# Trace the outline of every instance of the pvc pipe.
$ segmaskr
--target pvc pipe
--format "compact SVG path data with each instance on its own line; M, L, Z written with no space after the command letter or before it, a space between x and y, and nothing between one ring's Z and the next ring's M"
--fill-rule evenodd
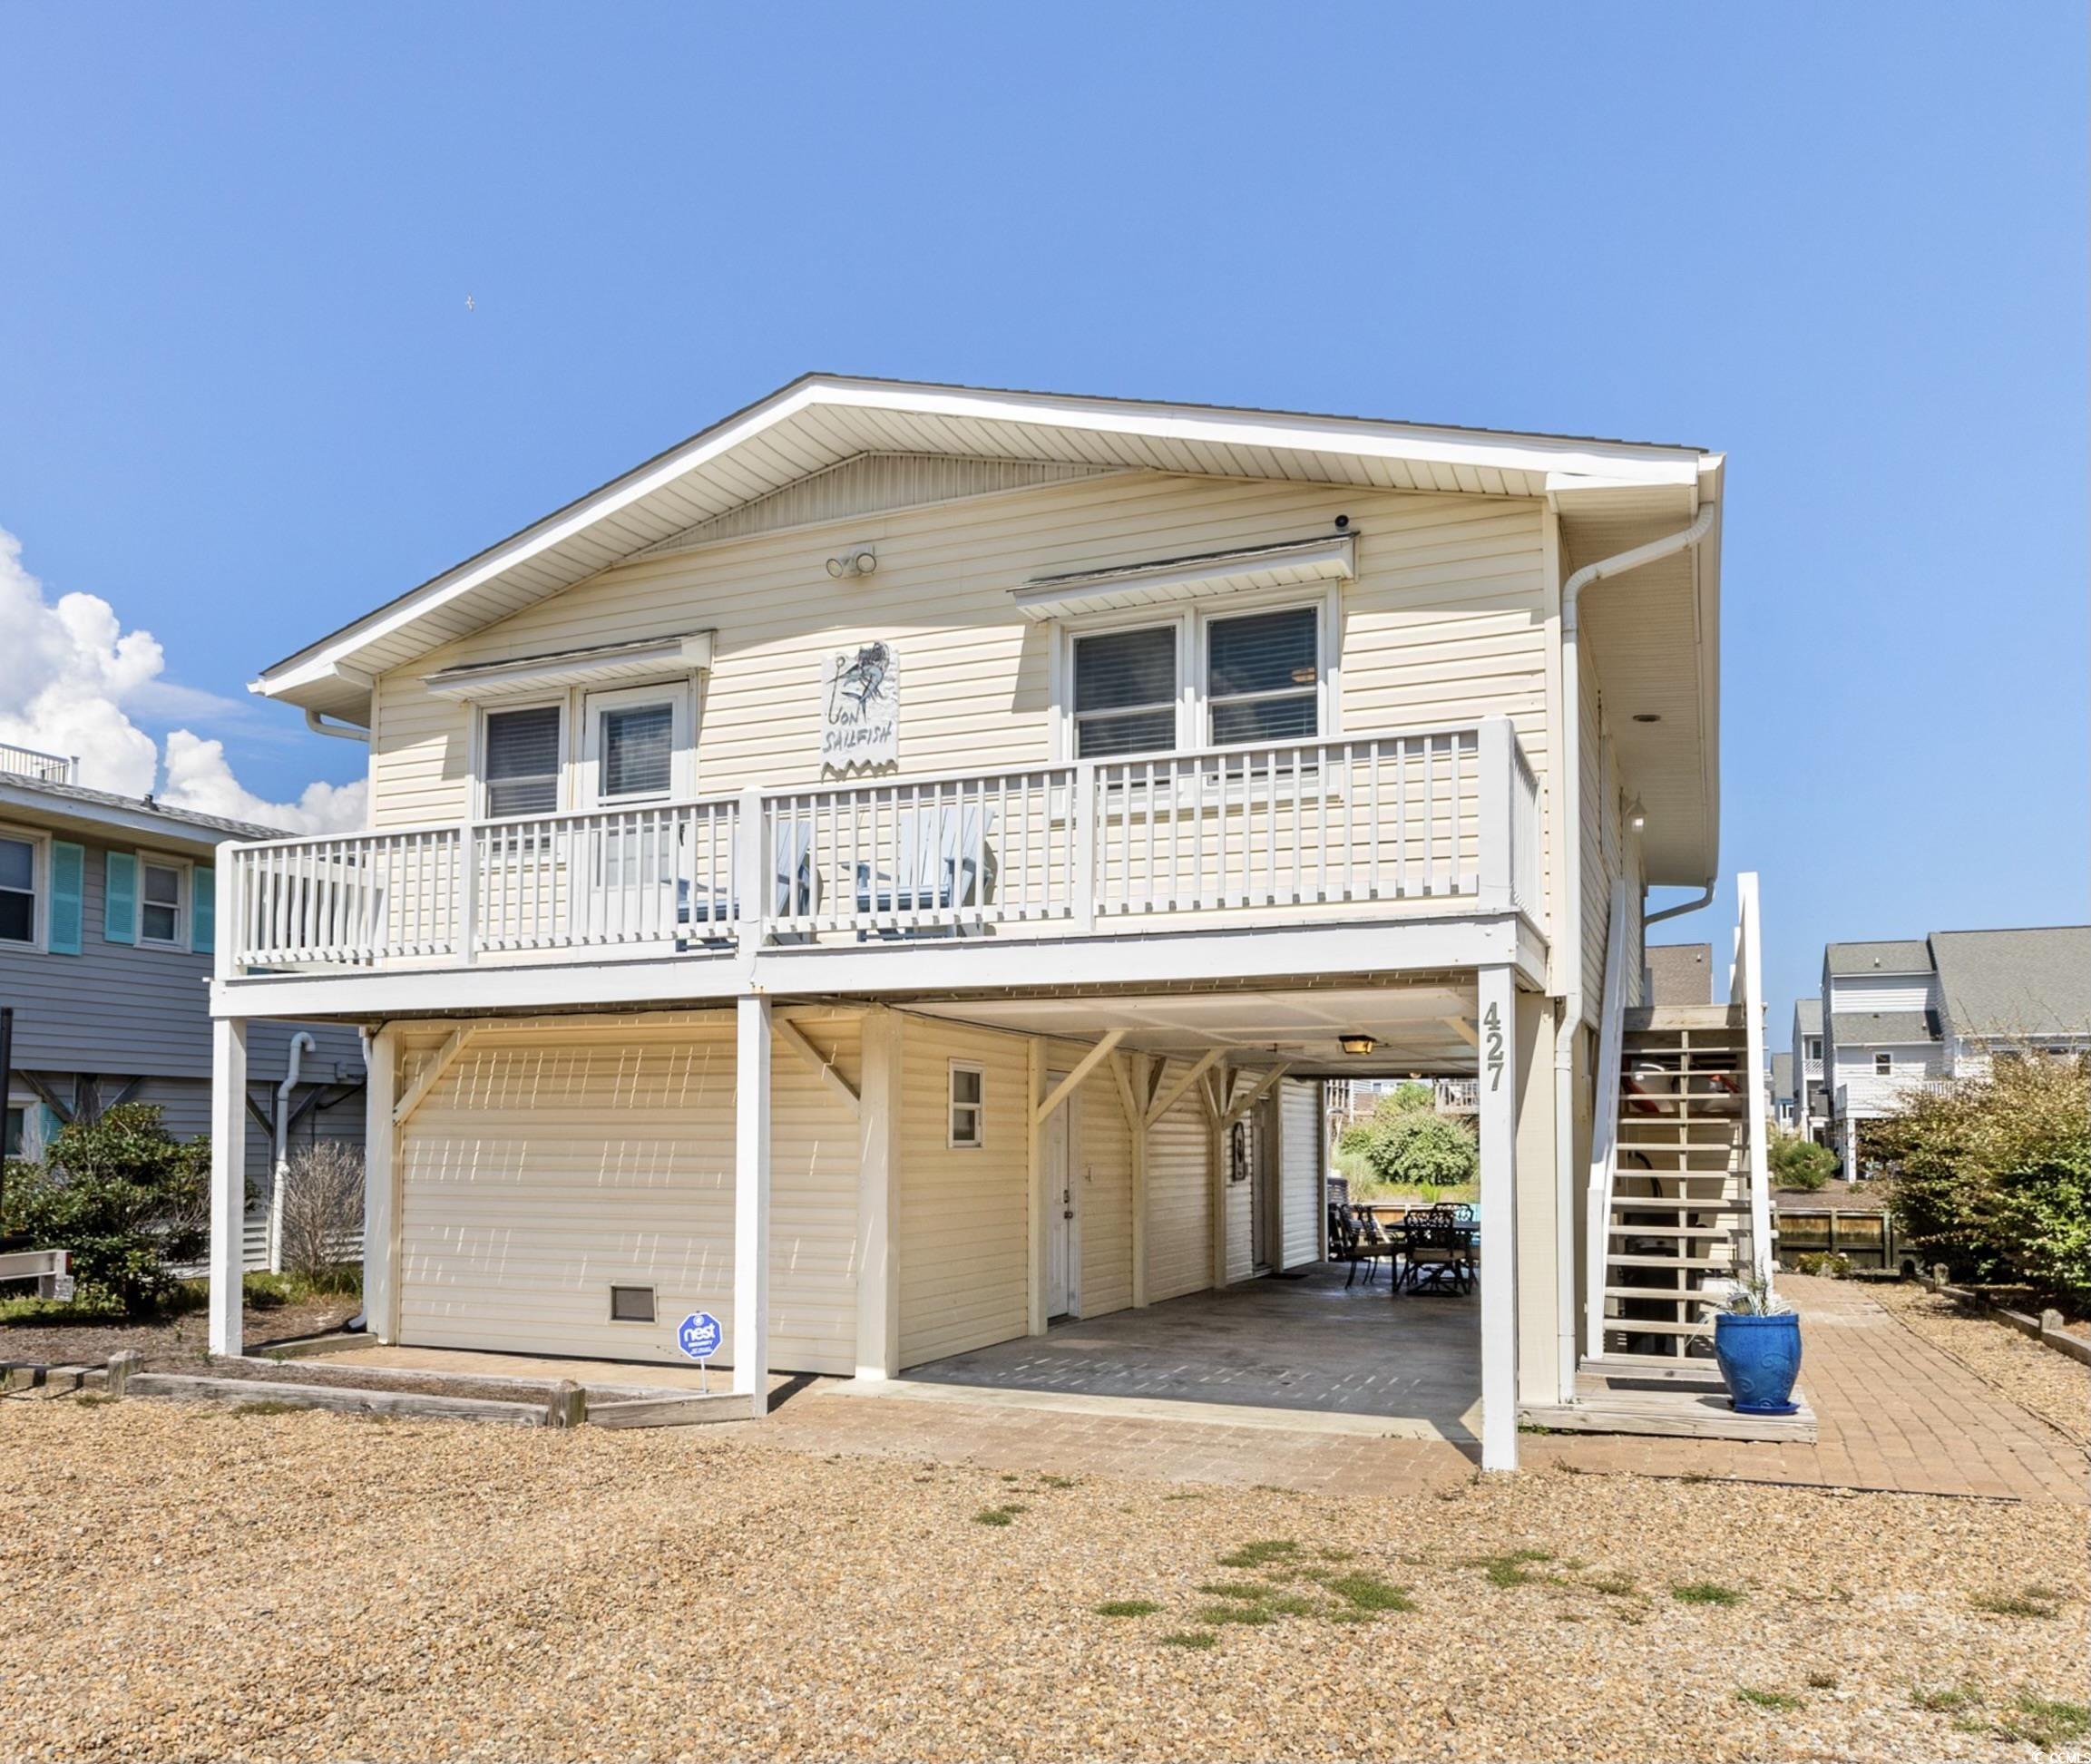
M1574 1217L1575 1149L1573 1083L1575 1038L1584 1016L1584 966L1582 944L1582 855L1580 839L1580 687L1578 614L1581 591L1597 582L1697 546L1710 530L1719 503L1709 500L1684 529L1579 568L1564 582L1561 599L1563 715L1560 745L1563 823L1577 826L1577 839L1563 842L1561 938L1572 940L1555 1053L1557 1190L1557 1238L1558 1371L1562 1400L1572 1398L1577 1363L1576 1265L1572 1232L1563 1229ZM1605 1098L1595 1098L1593 1108L1605 1106Z
M1715 883L1708 883L1698 896L1653 913L1644 915L1643 925L1644 934L1647 927L1671 918L1697 911L1711 903L1715 891Z
M300 1030L294 1034L289 1043L286 1076L278 1087L274 1127L273 1168L268 1232L268 1270L274 1274L282 1272L282 1238L284 1187L288 1170L288 1134L290 1099L300 1078L302 1056L317 1049L317 1042L311 1033Z
M366 743L370 740L370 731L349 725L330 723L325 720L322 713L308 707L304 712L305 724L308 730L318 735Z

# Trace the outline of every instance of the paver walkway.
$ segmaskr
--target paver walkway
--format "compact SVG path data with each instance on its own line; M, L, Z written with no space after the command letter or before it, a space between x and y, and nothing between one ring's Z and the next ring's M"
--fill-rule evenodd
M1806 1335L1803 1382L1819 1416L1820 1439L1811 1446L1588 1435L1526 1436L1525 1465L1596 1474L1700 1476L1775 1483L2085 1504L2086 1456L2069 1440L1898 1321L1857 1283L1788 1277L1781 1289L1801 1309ZM730 1431L794 1449L981 1464L992 1468L1069 1475L1110 1473L1182 1482L1220 1482L1313 1490L1371 1486L1393 1492L1455 1482L1474 1473L1473 1447L1440 1438L1383 1438L1320 1430L1316 1417L1302 1415L1299 1425L1229 1426L1215 1408L1212 1421L1113 1411L1107 1402L1049 1409L961 1400L846 1396L816 1388L795 1398L762 1424L737 1424Z

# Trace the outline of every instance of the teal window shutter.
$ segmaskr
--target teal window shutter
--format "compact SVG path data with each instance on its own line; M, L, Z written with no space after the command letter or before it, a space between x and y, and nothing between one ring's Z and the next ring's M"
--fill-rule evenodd
M54 1143L64 1125L57 1114L46 1105L38 1102L36 1106L37 1120L37 1133L36 1139L40 1157L47 1156Z
M48 947L50 952L78 956L82 951L84 909L84 849L77 843L54 840L50 846L51 881L51 903Z
M133 944L137 938L137 859L133 854L111 851L105 854L105 902L103 940L112 944Z
M191 948L197 953L209 953L214 950L215 904L215 872L211 868L199 867L191 872Z

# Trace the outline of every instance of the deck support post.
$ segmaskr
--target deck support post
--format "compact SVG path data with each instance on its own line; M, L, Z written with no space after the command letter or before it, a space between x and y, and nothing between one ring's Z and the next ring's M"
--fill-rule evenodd
M401 1135L396 1119L398 1060L398 1033L387 1025L368 1035L366 1048L366 1106L363 1292L366 1330L376 1340L389 1344L398 1340L398 1290L396 1255L399 1217L397 1149Z
M1516 1172L1519 1081L1515 970L1505 963L1478 970L1480 1024L1479 1078L1481 1383L1481 1467L1486 1471L1514 1470L1518 1464L1518 1314Z
M238 1355L243 1351L243 1292L246 1194L247 1072L247 1023L243 1018L220 1018L212 1022L212 1083L210 1110L210 1220L208 1344L211 1354Z
M750 1397L755 1415L767 1413L771 1163L771 1096L772 1002L767 995L740 996L737 1003L734 1233L732 1390Z
M900 1135L904 1016L881 1005L867 1011L863 1023L863 1055L858 1111L860 1152L857 1195L857 1308L855 1375L859 1380L890 1379L899 1373L899 1301L897 1252L901 1166Z
M1025 1095L1027 1211L1027 1333L1042 1336L1047 1327L1045 1282L1046 1233L1046 1203L1043 1145L1044 1115L1041 1106L1045 1098L1047 1080L1047 1043L1041 1037L1032 1036L1026 1038L1027 1073Z

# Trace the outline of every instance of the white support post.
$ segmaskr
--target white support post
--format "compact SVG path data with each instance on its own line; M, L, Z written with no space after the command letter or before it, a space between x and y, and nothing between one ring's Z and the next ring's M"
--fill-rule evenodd
M1227 1225L1229 1184L1227 1165L1227 1110L1232 1101L1233 1070L1224 1057L1216 1066L1217 1089L1214 1089L1211 1074L1202 1080L1207 1121L1210 1225L1210 1286L1216 1292L1226 1287L1228 1261Z
M750 1397L757 1416L767 1411L772 1004L766 995L744 995L738 1000L735 1128L736 1144L734 1231L732 1389Z
M210 1114L211 1191L208 1347L212 1355L239 1355L243 1350L243 1291L246 1197L247 1072L247 1022L241 1018L220 1018L212 1022L212 1083Z
M1478 907L1484 911L1508 911L1513 903L1514 796L1512 778L1514 736L1509 718L1492 716L1480 721L1477 740L1477 759L1480 837Z
M1131 1304L1136 1309L1147 1307L1148 1162L1148 1130L1143 1100L1149 1093L1148 1057L1136 1054L1113 1057L1112 1067L1129 1135L1131 1194L1130 1206Z
M743 972L752 975L755 954L764 944L774 900L775 879L771 874L773 843L767 832L763 794L760 787L749 786L740 793L738 814L738 842L734 853L734 904L736 945Z
M899 1373L898 1228L901 1169L900 1140L904 1017L886 1007L875 1007L864 1018L862 1074L859 1096L859 1173L857 1193L857 1334L856 1375L859 1379L885 1379Z
M1098 843L1100 832L1096 813L1096 773L1094 764L1079 764L1075 766L1070 817L1074 837L1072 888L1073 921L1076 931L1088 934L1095 929L1097 885L1096 866Z
M1482 1469L1514 1470L1518 1463L1518 1324L1516 1152L1518 1081L1514 970L1507 964L1479 969L1480 1039L1479 1079Z
M397 1150L399 1136L395 1119L398 1050L396 1031L386 1026L369 1036L366 1050L365 1210L363 1291L366 1330L376 1340L387 1343L396 1340L398 1301L396 1240L398 1216Z

